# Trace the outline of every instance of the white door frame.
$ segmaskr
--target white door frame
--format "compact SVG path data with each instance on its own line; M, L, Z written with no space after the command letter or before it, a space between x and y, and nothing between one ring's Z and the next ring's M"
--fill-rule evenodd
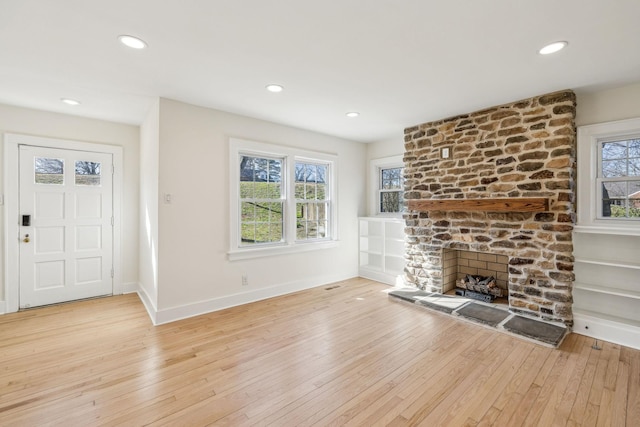
M108 153L113 155L114 174L113 179L113 213L114 217L113 236L113 266L114 270L113 285L113 294L119 294L123 292L122 280L121 235L122 213L123 157L123 149L119 146L32 136L6 133L4 140L4 167L5 219L4 223L5 241L4 249L5 257L5 311L9 313L18 311L19 305L19 246L20 242L19 221L19 145L27 145L43 147L92 152Z

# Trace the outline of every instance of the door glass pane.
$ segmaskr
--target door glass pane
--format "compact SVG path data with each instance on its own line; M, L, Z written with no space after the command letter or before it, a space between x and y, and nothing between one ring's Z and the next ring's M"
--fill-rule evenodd
M35 160L34 170L35 174L35 184L52 184L59 185L64 184L64 159L50 158L36 157Z
M101 163L97 162L81 161L75 161L75 185L99 186L101 183Z

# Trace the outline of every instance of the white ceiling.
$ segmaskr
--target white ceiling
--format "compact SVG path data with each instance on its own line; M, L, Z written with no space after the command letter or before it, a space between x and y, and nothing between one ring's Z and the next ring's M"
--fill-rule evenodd
M2 103L140 125L155 97L164 97L364 142L401 139L404 127L562 89L587 91L640 81L640 0L198 0L0 0L0 103ZM131 50L118 43L117 35L130 34L143 38L150 46L144 51ZM568 48L551 57L537 54L538 48L555 40L568 40ZM283 93L271 94L263 88L271 82L285 86ZM82 100L77 108L60 103L62 96ZM344 116L347 111L359 111L362 115L355 119Z

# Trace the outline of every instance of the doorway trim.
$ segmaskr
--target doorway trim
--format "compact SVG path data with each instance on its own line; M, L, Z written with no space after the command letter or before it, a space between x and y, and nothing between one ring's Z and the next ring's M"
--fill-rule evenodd
M113 182L113 214L114 218L113 231L113 295L123 293L122 276L122 237L121 232L122 216L123 150L120 146L17 134L6 133L4 140L4 175L5 211L4 232L5 236L4 253L5 268L4 281L5 313L17 312L19 308L19 183L19 145L26 145L71 150L112 154L114 167Z

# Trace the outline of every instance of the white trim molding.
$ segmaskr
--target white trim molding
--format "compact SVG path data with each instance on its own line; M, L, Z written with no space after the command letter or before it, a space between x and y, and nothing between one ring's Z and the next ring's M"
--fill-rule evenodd
M599 219L597 210L598 202L598 191L596 183L598 166L598 142L617 138L638 137L640 133L640 118L630 119L583 126L578 127L577 137L577 192L579 196L577 202L577 230L584 232L590 228L606 233L609 231L613 234L626 234L625 231L629 231L633 234L638 234L640 227L640 221L624 219Z
M202 301L186 305L168 308L157 311L153 314L149 313L154 325L158 325L213 312L250 303L291 293L338 282L350 279L354 276L336 275L325 275L323 276L317 276L265 288L257 289ZM152 306L146 297L140 294L144 304L148 311Z
M618 322L614 320L604 318L599 314L592 315L574 310L573 317L574 321L573 332L590 337L622 345L640 350L640 325L631 325L627 323Z
M4 139L4 188L5 198L4 202L5 214L4 228L5 234L4 248L5 252L5 312L9 313L18 311L19 305L19 198L19 146L23 145L112 154L114 167L113 184L113 214L114 218L113 235L113 295L123 294L122 275L122 214L123 180L123 148L120 146L67 140L27 135L6 133Z

